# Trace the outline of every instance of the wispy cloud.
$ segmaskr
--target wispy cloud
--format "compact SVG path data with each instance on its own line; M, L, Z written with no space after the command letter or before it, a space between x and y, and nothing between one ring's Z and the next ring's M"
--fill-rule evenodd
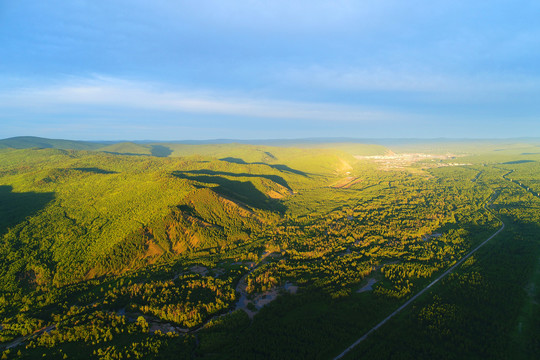
M103 107L134 110L139 109L169 112L208 114L260 118L293 119L324 121L371 122L398 121L414 118L414 114L396 113L357 106L325 103L298 102L240 96L232 96L206 91L178 91L166 89L162 84L149 83L97 76L89 79L72 80L67 83L43 87L30 87L6 90L0 93L0 109L32 109L36 111L57 112L62 113L65 108L79 107L90 110L94 107Z
M312 66L305 68L293 68L274 74L275 77L283 82L290 82L303 87L315 87L322 89L353 91L390 92L426 93L426 92L448 96L454 100L458 94L463 99L470 99L471 95L476 95L474 100L478 100L479 96L491 97L496 93L506 93L518 91L540 91L540 79L536 77L522 76L515 74L504 75L480 74L469 75L444 73L435 71L417 66L410 65L406 67L368 67L364 68Z

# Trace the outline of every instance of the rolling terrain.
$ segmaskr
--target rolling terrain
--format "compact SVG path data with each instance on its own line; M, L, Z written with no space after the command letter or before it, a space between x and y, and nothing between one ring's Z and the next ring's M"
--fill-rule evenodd
M349 358L531 358L539 346L537 271L540 254L540 210L540 148L536 140L481 143L400 143L367 145L355 142L225 143L199 144L144 142L93 143L34 138L0 139L0 335L4 358L71 358L75 359L168 358L238 359L333 358L407 302L411 303L345 355Z

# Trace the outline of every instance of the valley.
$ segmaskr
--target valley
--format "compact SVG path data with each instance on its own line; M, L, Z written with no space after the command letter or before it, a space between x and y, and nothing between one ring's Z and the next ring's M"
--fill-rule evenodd
M540 175L538 143L480 145L447 144L429 148L429 144L368 145L360 143L233 144L127 143L103 144L50 139L14 138L0 141L0 338L4 358L124 359L128 358L185 359L382 358L446 358L451 347L454 358L473 353L479 358L527 358L536 351L538 323L529 319L523 329L523 313L538 314L535 293L522 290L533 282L540 253ZM471 333L463 332L463 324L472 318Z

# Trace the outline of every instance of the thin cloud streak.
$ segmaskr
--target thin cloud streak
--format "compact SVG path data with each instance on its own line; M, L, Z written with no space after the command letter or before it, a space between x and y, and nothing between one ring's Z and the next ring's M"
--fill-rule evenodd
M321 89L327 89L357 91L372 91L427 92L450 96L461 95L463 99L468 99L473 94L481 95L482 94L505 93L519 91L540 91L540 79L527 76L493 76L480 74L469 76L444 74L424 69L415 70L413 65L402 70L389 67L361 68L335 68L320 66L312 66L307 68L295 68L276 73L274 77L284 82L292 82L300 86L315 86Z
M418 119L418 115L410 114L396 113L374 109L328 103L295 102L244 97L232 97L197 91L193 92L162 90L160 85L101 77L48 87L33 87L10 90L0 93L0 109L28 109L30 103L33 110L62 113L65 108L76 106L91 109L95 107L108 107L126 109L140 109L173 112L223 115L262 118L357 122L392 122Z

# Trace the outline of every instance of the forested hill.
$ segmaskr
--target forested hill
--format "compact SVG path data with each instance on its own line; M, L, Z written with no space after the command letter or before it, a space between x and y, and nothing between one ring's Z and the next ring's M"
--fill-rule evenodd
M352 155L381 155L389 150L384 146L352 139L338 142L326 142L322 139L274 140L261 141L257 140L223 140L162 142L154 141L98 141L94 142L43 138L27 136L4 139L0 140L0 149L5 148L23 149L34 148L51 148L71 150L96 150L115 154L136 155L144 155L161 157L176 156L184 156L196 154L217 157L230 157L235 155L246 161L259 161L266 162L276 160L271 153L277 152L287 156L291 155L291 151L298 153L314 150L320 152L342 151ZM254 158L252 152L261 154Z
M29 148L53 148L62 149L85 150L95 150L104 146L103 143L79 141L56 139L51 139L28 136L23 136L19 137L14 137L0 140L0 148L28 149Z
M235 148L239 151L248 152L253 149L276 149L285 148L308 149L328 149L344 151L353 155L383 155L390 150L396 152L420 152L469 154L474 153L478 154L494 151L515 149L517 154L522 147L540 147L540 138L482 139L457 139L452 138L424 139L405 138L401 139L322 138L259 140L233 140L229 139L207 140L159 141L81 141L43 138L28 136L20 136L0 140L0 148L52 148L82 150L98 150L117 154L148 155L161 157L174 156L183 156L193 154L205 154L210 156L229 155L228 151Z
M381 155L387 153L388 149L379 145L356 143L342 143L334 144L316 143L310 142L314 146L310 147L305 142L289 143L286 147L237 143L207 144L161 143L137 142L91 142L64 140L59 140L31 137L19 137L0 140L0 149L43 149L86 150L118 155L130 155L146 157L167 157L174 158L178 157L199 156L210 157L231 163L244 164L265 164L275 169L299 174L316 173L331 173L349 168L351 164L357 161L353 156L364 155Z
M44 285L50 283L61 285L155 262L163 256L172 257L194 250L222 248L249 239L249 234L275 222L284 209L278 200L292 194L291 184L307 176L263 164L241 164L209 158L196 157L163 159L154 157L120 156L99 152L53 149L1 150L0 188L4 205L0 233L3 237L3 256L12 260L8 263L2 261L2 288L6 290L25 282Z
M374 358L486 358L527 358L538 353L537 336L540 330L538 301L540 241L540 152L537 144L479 145L470 154L434 153L382 153L387 148L351 143L290 147L249 144L108 143L95 150L56 149L68 143L50 142L24 149L0 148L0 343L3 359L67 358L72 359L169 359L188 358L233 359L333 358L499 229L504 219L505 229L467 261L377 332L383 339L354 350Z

